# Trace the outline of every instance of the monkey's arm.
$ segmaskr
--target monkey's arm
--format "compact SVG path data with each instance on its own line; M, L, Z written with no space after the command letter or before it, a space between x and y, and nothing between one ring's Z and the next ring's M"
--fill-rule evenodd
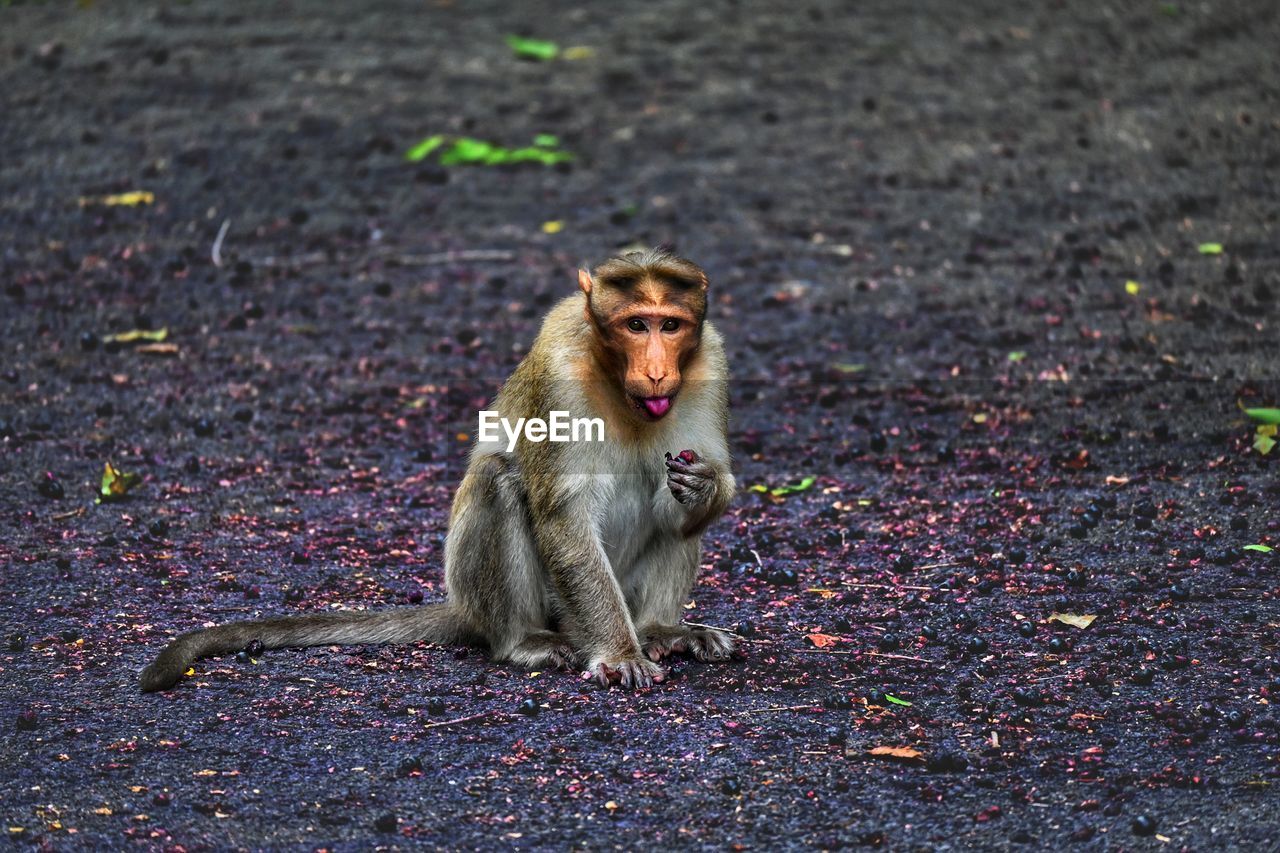
M700 457L691 451L683 451L680 456L666 458L667 485L672 495L684 510L682 518L678 519L681 536L688 537L700 535L706 527L724 512L734 493L735 482L727 462L720 463Z
M589 664L583 678L594 678L604 685L615 681L627 686L647 686L663 678L666 671L644 657L624 598L592 523L588 508L578 501L539 511L531 506L535 516L534 528L538 552L566 611L566 623Z

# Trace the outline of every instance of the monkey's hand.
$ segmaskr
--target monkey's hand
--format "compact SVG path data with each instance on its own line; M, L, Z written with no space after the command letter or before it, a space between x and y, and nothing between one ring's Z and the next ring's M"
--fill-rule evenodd
M717 471L713 466L699 458L693 450L683 450L674 458L667 452L665 462L667 469L667 484L674 498L683 505L690 507L704 505L712 500L716 493Z
M584 681L593 680L605 687L615 684L620 684L624 687L648 687L655 683L664 681L666 670L658 664L637 655L635 658L617 661L594 660L582 675Z

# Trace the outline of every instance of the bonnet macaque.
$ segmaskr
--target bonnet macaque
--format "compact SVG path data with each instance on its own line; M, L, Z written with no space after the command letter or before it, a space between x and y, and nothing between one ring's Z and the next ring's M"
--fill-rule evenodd
M529 668L571 667L604 685L647 686L664 679L663 657L684 652L704 661L723 661L733 653L734 639L724 631L681 624L681 614L696 579L703 531L724 511L735 489L727 443L727 368L721 337L706 319L708 280L699 266L665 251L653 250L617 257L577 276L580 292L561 301L547 316L532 347L490 406L506 421L547 417L554 410L604 421L604 441L552 442L521 437L510 451L505 440L477 442L452 509L445 551L446 601L417 607L274 617L192 631L173 640L140 675L144 692L170 688L197 658L239 651L256 639L267 648L426 641L485 645L493 658Z

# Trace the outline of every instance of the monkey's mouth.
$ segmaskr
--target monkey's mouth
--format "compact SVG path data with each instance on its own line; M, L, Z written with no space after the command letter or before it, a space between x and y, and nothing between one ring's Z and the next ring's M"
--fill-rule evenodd
M656 421L665 416L670 409L673 399L672 395L662 397L634 397L638 409L651 420Z

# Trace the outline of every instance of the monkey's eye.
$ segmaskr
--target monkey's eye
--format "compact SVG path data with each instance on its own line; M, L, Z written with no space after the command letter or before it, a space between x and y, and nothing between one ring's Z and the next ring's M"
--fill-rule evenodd
M641 318L634 318L629 320L627 326L632 332L644 332L648 330L646 324Z
M679 328L680 322L675 319L667 319L662 323L661 330L665 332L674 332Z

